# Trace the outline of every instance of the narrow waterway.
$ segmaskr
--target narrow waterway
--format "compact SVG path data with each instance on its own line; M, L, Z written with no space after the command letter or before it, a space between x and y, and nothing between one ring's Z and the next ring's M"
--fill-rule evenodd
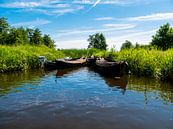
M124 76L121 78L114 78L106 77L86 67L81 68L53 71L49 72L41 71L33 71L20 73L0 74L0 129L173 129L173 84L159 82L154 79L146 78L139 78L131 76Z

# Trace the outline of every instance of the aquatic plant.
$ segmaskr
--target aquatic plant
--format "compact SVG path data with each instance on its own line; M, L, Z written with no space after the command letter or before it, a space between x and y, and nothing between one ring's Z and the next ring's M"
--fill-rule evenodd
M18 46L10 46L0 45L0 72L15 71L23 70L28 69L38 68L40 67L40 63L38 59L38 56L43 55L41 56L45 56L48 60L53 60L55 59L64 57L64 55L62 52L58 51L57 50L53 48L49 48L43 45L41 46L22 45Z

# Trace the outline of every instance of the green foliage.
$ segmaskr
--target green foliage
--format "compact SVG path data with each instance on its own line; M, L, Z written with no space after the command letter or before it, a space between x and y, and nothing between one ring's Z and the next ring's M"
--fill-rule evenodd
M13 45L28 44L29 43L27 33L25 29L21 27L22 28L11 28L8 35L7 34L6 40L6 44L9 45Z
M127 40L126 39L125 43L122 44L121 49L121 50L133 48L134 46L132 44L132 42L131 42Z
M97 53L101 50L94 49L96 48L92 48L90 49L63 49L61 50L65 55L66 56L74 58L87 57L92 57L90 56L95 55L95 53Z
M38 56L42 55L43 56L47 56L45 57L49 60L55 60L55 59L64 57L64 55L63 53L52 48L52 49L49 48L43 45L44 46L36 46L26 45L14 46L10 46L0 45L0 72L15 71L28 69L39 68L40 67L40 63L38 59Z
M173 28L169 26L171 25L168 23L164 25L160 27L160 28L152 38L152 40L151 45L154 46L158 47L159 49L166 50L173 47Z
M0 19L0 34L5 33L8 31L9 27L9 25L6 18L2 17Z
M50 48L51 48L55 47L54 42L50 37L50 36L45 34L43 37L43 44L49 47Z
M0 45L22 45L26 44L37 45L45 45L51 48L55 47L54 42L50 37L51 36L47 35L42 36L41 32L38 28L34 29L32 29L26 28L26 29L22 27L18 28L11 28L8 23L6 18L0 18Z
M89 43L88 48L94 48L102 50L106 50L107 47L106 40L103 34L101 33L97 33L93 35L91 35L89 36L88 41Z
M124 50L120 52L117 53L116 58L118 60L124 60L128 62L130 70L133 74L141 76L148 76L158 78L162 80L173 78L173 49L171 49L167 51L161 51L154 49L139 48L137 49L132 49Z
M41 34L41 32L37 27L34 31L30 41L31 41L31 44L40 45L42 45L43 41Z
M88 49L90 50L84 49L70 49L60 50L66 55L64 56L69 56L73 58L78 58L84 56L84 57L88 57L92 55L96 57L102 57L111 60L116 60L114 61L120 60L127 61L129 65L129 68L132 74L140 76L144 76L156 78L163 80L169 79L169 78L173 79L173 49L168 49L170 50L164 51L158 50L147 46L142 48L137 48L125 49L119 52L112 51L108 51L95 49Z
M7 33L9 29L9 24L7 22L7 18L6 20L3 16L1 19L0 17L0 44L6 44L6 40L8 33Z

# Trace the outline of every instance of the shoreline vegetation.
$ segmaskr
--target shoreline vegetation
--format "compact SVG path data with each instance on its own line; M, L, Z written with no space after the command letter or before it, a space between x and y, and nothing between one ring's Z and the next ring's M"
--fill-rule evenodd
M38 57L39 55L45 56L47 60L54 60L59 58L63 58L67 56L74 58L85 57L95 56L96 57L102 57L108 59L115 60L113 61L121 60L126 61L128 62L131 74L139 76L144 76L156 78L162 80L172 79L173 77L173 49L168 49L167 51L155 50L157 49L136 48L126 49L118 52L112 51L106 51L90 48L92 49L72 49L58 50L44 46L33 46L29 45L11 46L0 45L0 73L7 72L20 71L30 69L39 69L41 65L40 64Z
M162 80L172 79L173 77L173 49L168 49L167 51L163 51L155 49L137 48L132 48L130 49L125 49L121 51L116 52L114 51L104 51L93 49L88 50L86 49L76 50L78 49L60 50L66 55L64 56L69 56L75 58L90 55L88 56L93 55L96 57L101 57L115 61L121 60L126 61L128 62L130 71L133 75L150 77Z
M25 28L21 27L19 28L15 28L10 26L5 18L0 18L0 73L8 72L19 71L30 69L39 69L41 66L38 56L45 56L47 60L53 60L66 57L66 56L74 58L95 56L96 57L101 57L112 60L116 61L117 60L122 60L128 62L131 73L132 74L140 76L144 76L156 78L162 80L173 79L173 29L168 23L160 27L160 28L152 38L152 42L147 45L141 45L137 43L134 45L129 41L127 40L123 43L120 51L117 51L113 48L109 50L107 48L106 39L102 33L97 33L89 36L88 41L89 42L88 49L67 49L57 50L53 41L50 36L45 34L42 36L41 32L38 28L34 29Z
M1 73L6 72L20 71L30 69L39 69L41 66L40 62L38 58L40 55L45 56L47 60L55 60L55 59L64 57L64 55L61 51L57 51L57 50L53 48L49 48L43 45L41 46L22 45L18 46L12 46L0 45L0 71Z

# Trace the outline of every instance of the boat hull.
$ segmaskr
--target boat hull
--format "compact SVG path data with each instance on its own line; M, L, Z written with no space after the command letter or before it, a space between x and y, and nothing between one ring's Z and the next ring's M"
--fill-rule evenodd
M87 58L87 66L95 66L96 60L96 58Z
M44 69L49 70L53 70L57 69L57 65L56 62L52 61L47 61L49 62L45 62L44 65Z
M95 66L96 64L95 68L99 71L97 72L100 72L107 75L116 77L117 76L121 76L128 73L128 65L127 63L123 61L119 61L113 62L103 61L97 60Z
M81 67L86 65L86 60L85 62L73 63L68 62L60 60L58 60L56 61L57 69L71 68L77 67Z

